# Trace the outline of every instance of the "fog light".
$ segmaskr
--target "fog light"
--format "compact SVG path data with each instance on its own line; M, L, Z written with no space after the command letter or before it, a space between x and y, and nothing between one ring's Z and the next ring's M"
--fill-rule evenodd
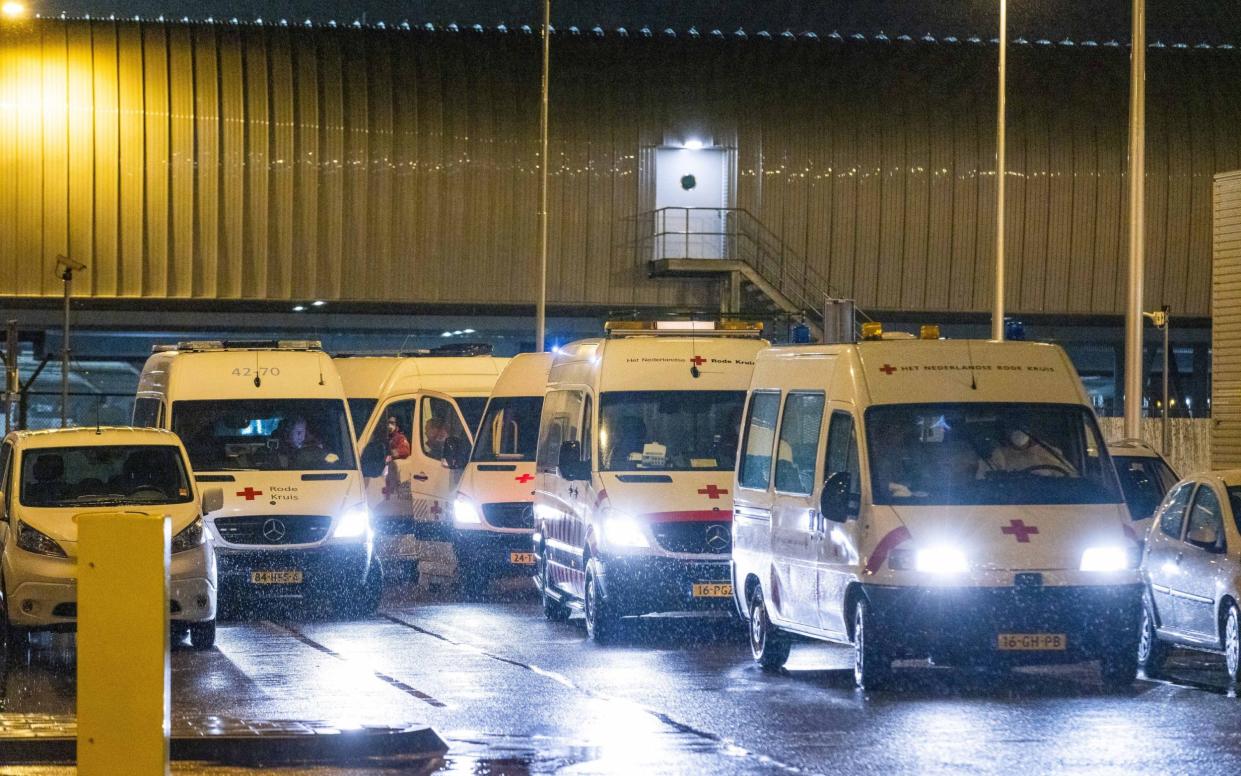
M209 598L205 595L200 595L196 597L195 601L198 608L206 608L209 603Z
M38 610L38 603L33 600L27 599L22 602L21 607L24 614L35 614Z

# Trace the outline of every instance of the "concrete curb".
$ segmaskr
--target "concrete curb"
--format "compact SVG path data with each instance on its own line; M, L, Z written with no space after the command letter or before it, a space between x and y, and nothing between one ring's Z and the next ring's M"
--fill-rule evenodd
M378 758L426 759L442 755L447 751L447 745L431 727L419 724L365 724L344 727L327 722L295 720L257 720L216 716L174 718L170 741L171 760L247 764L277 764L357 761ZM0 750L4 764L71 763L76 760L76 717L69 715L26 714L0 714Z

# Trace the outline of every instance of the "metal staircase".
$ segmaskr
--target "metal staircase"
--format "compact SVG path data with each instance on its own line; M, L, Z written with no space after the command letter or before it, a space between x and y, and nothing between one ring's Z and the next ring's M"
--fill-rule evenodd
M826 300L839 297L825 277L748 211L740 208L701 208L667 207L637 215L636 259L647 269L649 277L684 277L717 278L723 281L721 310L726 313L771 316L783 314L803 317L817 334L822 334Z

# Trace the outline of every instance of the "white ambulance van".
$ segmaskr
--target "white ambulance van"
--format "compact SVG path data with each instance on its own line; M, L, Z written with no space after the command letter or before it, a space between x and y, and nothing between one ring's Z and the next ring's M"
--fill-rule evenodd
M536 459L535 524L536 579L548 618L565 619L570 607L583 607L589 637L602 643L615 637L621 617L654 613L732 609L729 560L731 546L732 476L742 407L757 352L766 345L756 324L675 321L667 322L613 322L606 338L572 342L555 354L542 411Z
M486 401L508 359L491 357L489 347L464 349L445 348L392 355L337 355L334 360L341 377L358 434L367 499L375 522L379 554L389 569L416 570L421 583L447 584L455 580L456 564L452 549L452 502Z
M1106 685L1128 685L1135 677L1141 594L1136 543L1113 466L1077 374L1062 349L1048 344L938 340L937 327L925 327L924 339L886 339L869 323L859 344L777 347L760 352L749 396L735 483L733 573L735 602L749 620L752 655L766 669L782 666L795 635L854 645L856 682L867 689L887 682L895 659L930 658L939 664L1033 664L1099 660Z
M373 558L373 537L344 391L332 361L314 341L219 342L203 341L156 347L141 373L134 413L134 425L171 429L183 439L198 484L224 488L224 508L207 519L216 544L222 603L229 608L257 598L287 598L330 602L340 612L370 613L377 608L382 590L381 565Z
M487 404L470 459L461 477L453 509L455 529L454 542L460 580L466 591L475 594L484 592L493 577L514 573L533 574L534 560L530 538L534 528L533 507L535 456L543 400L553 355L549 353L525 353L511 360L500 375Z

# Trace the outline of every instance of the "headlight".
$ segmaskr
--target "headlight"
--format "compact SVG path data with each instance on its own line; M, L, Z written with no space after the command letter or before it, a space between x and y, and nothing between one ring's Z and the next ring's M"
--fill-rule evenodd
M646 548L649 544L645 533L636 520L626 515L612 515L605 520L604 527L604 538L608 544L617 547Z
M470 499L459 495L455 500L454 505L453 514L455 522L462 524L482 525L482 518L479 509Z
M171 539L171 553L175 554L193 549L202 545L206 540L206 533L203 519L198 517Z
M18 530L17 545L22 549L32 553L55 557L67 557L66 553L55 540L38 530L18 520Z
M917 550L915 556L915 569L920 572L935 574L957 574L966 572L968 568L968 563L964 553L955 547L943 545L939 545Z
M1130 551L1125 547L1112 545L1113 546L1098 546L1087 548L1082 555L1080 567L1081 571L1100 572L1112 572L1125 570L1134 567L1133 557Z
M370 530L370 517L368 509L364 505L351 508L342 515L333 534L333 538L354 538L362 536Z

